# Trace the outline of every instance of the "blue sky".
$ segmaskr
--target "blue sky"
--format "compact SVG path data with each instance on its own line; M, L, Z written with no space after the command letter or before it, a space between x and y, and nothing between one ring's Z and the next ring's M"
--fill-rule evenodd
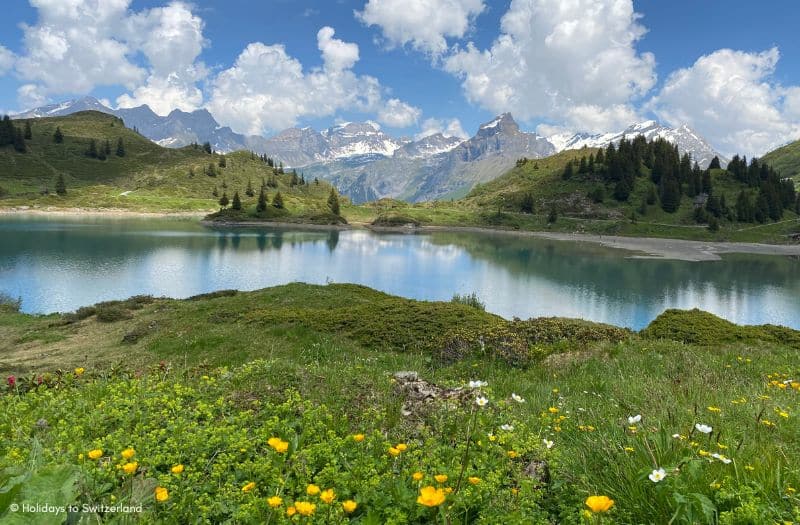
M800 16L800 1L772 1L768 9L748 1L632 0L450 0L224 1L171 2L167 0L11 0L4 5L4 24L0 38L0 111L15 111L88 93L123 107L147 103L159 113L207 107L219 121L240 132L270 134L292 125L326 127L339 120L373 120L392 133L414 135L439 131L473 134L479 124L506 110L512 112L524 128L544 133L615 130L641 119L654 118L671 125L689 124L725 154L740 151L753 155L800 136L800 51L792 25Z

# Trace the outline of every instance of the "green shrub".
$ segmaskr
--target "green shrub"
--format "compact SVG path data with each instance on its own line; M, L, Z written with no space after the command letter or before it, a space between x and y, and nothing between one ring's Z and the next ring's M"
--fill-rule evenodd
M65 323L69 324L81 321L96 314L97 310L95 306L88 306L86 307L82 307L71 313L67 313L62 316Z
M220 290L212 292L200 294L189 297L187 300L192 301L200 301L209 299L213 299L223 297L229 297L234 296L238 294L238 290Z
M21 298L14 299L14 298L4 293L0 293L0 312L18 313L21 308Z
M461 295L457 293L452 296L451 303L465 305L482 311L486 311L485 304L478 297L476 293L472 292L471 294L467 294Z
M115 322L131 318L131 313L120 304L109 304L105 305L98 305L96 309L96 318L98 322L108 323Z

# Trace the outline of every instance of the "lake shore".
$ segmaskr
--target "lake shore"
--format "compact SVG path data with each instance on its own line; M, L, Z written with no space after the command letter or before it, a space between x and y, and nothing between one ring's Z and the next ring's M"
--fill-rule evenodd
M82 218L88 217L97 218L124 218L128 217L135 218L181 218L192 219L205 217L209 212L205 211L136 211L118 208L98 209L74 208L37 208L21 206L19 207L0 207L0 215L20 215L65 217Z

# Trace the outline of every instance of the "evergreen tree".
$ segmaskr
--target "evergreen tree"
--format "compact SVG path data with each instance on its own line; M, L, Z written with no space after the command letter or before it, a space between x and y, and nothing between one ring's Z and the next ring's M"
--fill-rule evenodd
M604 164L605 162L604 152L603 149L600 149L597 154L595 161L598 164Z
M715 216L711 216L708 221L708 230L712 232L716 232L719 231L720 226L719 221Z
M245 192L248 197L252 197L255 195L253 187L250 179L248 179L247 187Z
M710 163L708 169L721 169L720 159L716 156L715 156Z
M565 167L565 168L562 174L562 179L567 180L571 179L574 173L573 165L572 161L569 161Z
M238 191L235 191L232 202L232 209L237 210L241 210L242 208L242 204Z
M702 176L702 192L711 195L713 190L711 177L710 170L706 170Z
M91 139L88 146L86 153L86 157L87 156L91 158L97 158L98 154L97 144L95 139Z
M217 175L216 169L213 163L209 163L205 170L205 174L210 177L216 177Z
M265 211L267 208L267 197L263 187L262 187L260 191L257 204L256 211L260 213Z
M272 204L275 208L282 209L284 208L284 204L282 196L280 192L277 192L273 198L273 202Z
M104 143L103 151L107 157L108 156L111 154L111 147L110 142L107 138Z
M117 143L116 151L116 155L119 157L124 157L126 153L125 150L123 139L122 137L119 137Z
M24 139L29 140L33 139L32 138L32 130L30 121L26 121L25 123L24 132Z
M756 201L754 213L754 220L760 223L765 223L769 215L769 205L765 195L762 191L759 195Z
M649 205L653 205L656 203L657 199L657 189L655 185L651 184L648 191L646 198L646 203Z
M209 142L204 142L203 147L203 151L208 154L212 154L213 152L212 148Z
M335 189L332 186L327 202L330 209L333 214L339 216L340 214L340 205L338 195Z
M320 183L319 179L316 176L314 179L314 184L318 186Z
M595 203L602 203L605 198L605 188L601 185L599 185L594 188L588 193L588 197Z
M549 224L553 224L557 221L558 217L558 213L555 207L553 205L550 210L548 216L548 222Z
M63 133L62 132L59 127L57 127L54 133L53 138L54 142L58 144L63 143L64 137Z
M673 213L677 211L680 205L681 195L680 187L677 180L673 177L665 177L662 182L661 197L661 204L663 210L669 213Z
M229 198L228 198L226 193L224 191L223 194L219 201L220 206L224 209L228 206L229 202Z
M578 170L579 175L580 174L584 174L588 172L589 171L588 166L587 160L585 156L582 156L580 162Z
M520 209L522 213L529 214L534 214L534 199L533 195L529 192L528 192L523 195L520 205Z
M754 219L754 210L751 202L744 190L741 190L737 198L736 209L736 217L739 222L752 222Z
M13 123L8 115L4 115L2 121L0 124L0 147L7 145L14 144L15 130Z
M55 184L55 190L57 194L62 196L67 194L67 190L65 180L63 174L58 174Z
M27 153L27 148L25 142L24 135L22 130L16 127L14 138L14 143L13 143L15 151L22 153Z
M225 155L220 155L219 159L218 164L220 168L225 168L226 166L226 159Z

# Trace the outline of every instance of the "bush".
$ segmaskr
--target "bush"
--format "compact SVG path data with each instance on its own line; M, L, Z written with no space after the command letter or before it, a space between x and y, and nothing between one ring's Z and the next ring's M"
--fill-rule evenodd
M131 318L131 313L120 304L111 304L103 306L98 305L96 309L96 318L98 322L109 323L124 320Z
M68 324L78 322L94 315L95 315L97 310L95 306L88 306L86 307L82 307L77 310L73 313L68 313L63 315L63 320Z
M4 293L0 293L0 312L5 312L18 313L20 310L22 301L21 298L14 299L14 298Z
M457 293L452 296L451 303L460 304L472 307L477 309L481 311L485 311L485 304L480 300L475 292L470 293L472 294L467 294L461 295Z
M238 290L221 290L217 291L195 295L186 299L189 301L198 301L202 300L213 299L223 297L229 297L234 296L238 294Z

